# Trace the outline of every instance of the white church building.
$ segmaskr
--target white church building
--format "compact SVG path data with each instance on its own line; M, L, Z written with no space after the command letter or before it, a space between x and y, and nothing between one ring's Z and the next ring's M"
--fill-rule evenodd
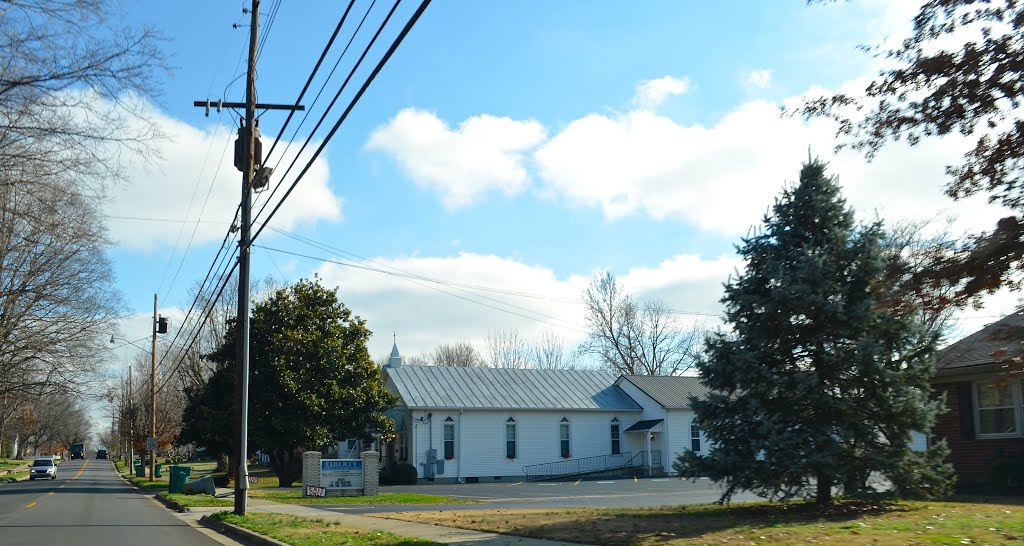
M535 477L580 474L618 466L632 466L652 475L671 473L672 461L686 449L704 453L708 446L689 406L689 396L700 397L706 392L697 378L619 375L605 371L403 366L396 345L382 371L387 388L401 399L399 406L388 413L396 422L396 438L383 452L384 464L408 463L417 468L419 479L446 482L517 481Z

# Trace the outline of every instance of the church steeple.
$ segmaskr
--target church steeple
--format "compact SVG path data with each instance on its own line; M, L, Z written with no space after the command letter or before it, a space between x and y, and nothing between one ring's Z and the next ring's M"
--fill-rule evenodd
M391 354L385 367L388 368L400 368L402 364L402 360L399 351L397 347L397 339L396 334L393 334L393 346Z

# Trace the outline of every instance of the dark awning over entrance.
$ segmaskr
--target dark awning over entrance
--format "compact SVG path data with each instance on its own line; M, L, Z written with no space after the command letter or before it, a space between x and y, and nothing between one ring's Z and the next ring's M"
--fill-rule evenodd
M664 419L656 419L654 420L643 420L636 423L631 426L624 431L625 432L647 431L662 423Z

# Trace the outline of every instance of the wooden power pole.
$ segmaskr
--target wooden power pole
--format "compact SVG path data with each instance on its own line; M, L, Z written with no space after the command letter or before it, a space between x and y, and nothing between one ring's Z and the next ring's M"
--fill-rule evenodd
M232 459L235 470L235 487L234 514L245 516L248 484L247 453L249 358L251 211L253 182L257 172L257 164L262 164L262 158L257 156L260 150L255 118L255 109L272 110L304 110L300 105L256 104L256 63L260 6L260 0L252 0L246 91L245 103L217 101L217 108L245 108L245 114L242 127L239 131L241 158L236 156L236 167L242 171L242 186L240 216L238 299L236 329L235 401L234 407ZM207 108L207 114L212 103L207 101L194 101L194 106ZM265 172L261 178L265 182L270 172Z

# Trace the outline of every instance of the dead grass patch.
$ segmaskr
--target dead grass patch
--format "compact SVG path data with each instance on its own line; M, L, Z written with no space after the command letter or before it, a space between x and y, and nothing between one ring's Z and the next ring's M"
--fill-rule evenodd
M1024 543L1024 499L1001 499L997 502L903 502L880 505L860 502L841 503L828 513L820 514L811 503L746 503L729 506L699 505L620 509L563 509L433 511L374 514L383 517L536 538L604 545L720 544L820 544L851 545L868 544L886 546L954 544L1018 545Z

